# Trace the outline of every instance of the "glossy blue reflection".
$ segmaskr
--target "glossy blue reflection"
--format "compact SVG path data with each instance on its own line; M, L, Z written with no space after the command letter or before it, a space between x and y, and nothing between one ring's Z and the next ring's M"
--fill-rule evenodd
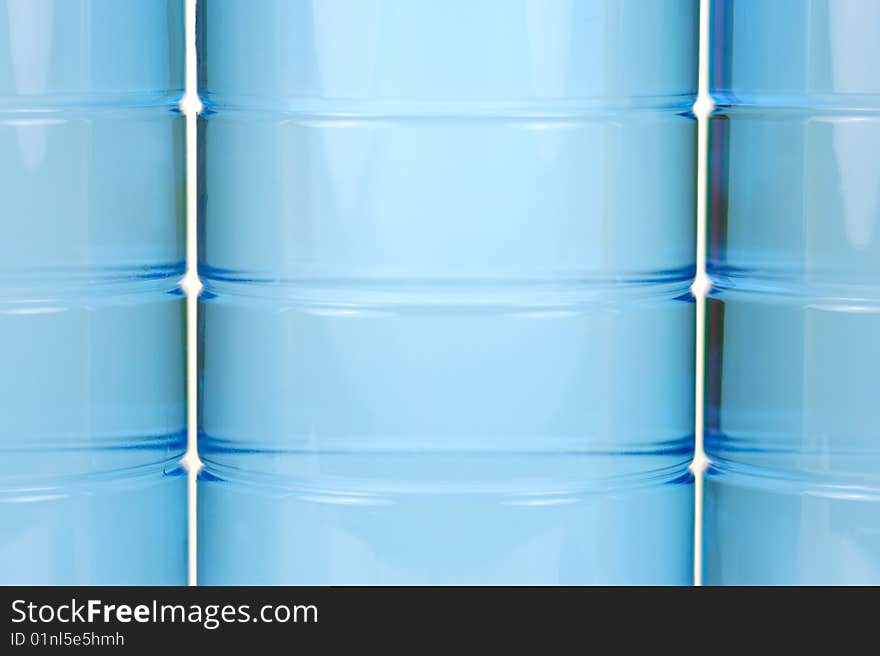
M0 0L0 391L0 584L181 584L186 582L186 478L178 465L185 445L185 301L176 286L183 271L184 124L176 108L183 80L183 3L175 1L107 0Z
M207 107L201 121L200 272L205 286L200 309L200 453L205 465L199 488L199 581L207 584L688 583L692 580L694 303L689 290L694 270L695 160L696 1L689 0L357 0L204 0L199 4L201 93Z
M716 0L713 9L713 92L720 106L711 121L711 199L709 265L714 287L710 300L707 374L706 445L712 464L706 483L705 581L712 584L880 584L880 418L877 401L877 375L880 365L880 85L875 66L880 54L880 5L872 0Z

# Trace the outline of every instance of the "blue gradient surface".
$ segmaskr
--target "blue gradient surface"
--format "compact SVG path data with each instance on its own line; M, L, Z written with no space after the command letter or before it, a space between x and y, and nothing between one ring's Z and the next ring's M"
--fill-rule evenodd
M206 107L200 122L200 391L199 582L205 584L535 584L688 583L692 581L694 332L695 122L690 112L696 85L697 2L690 0L320 0L201 0L199 9L200 91Z
M184 123L176 108L183 82L183 3L178 1L104 0L0 0L0 387L0 584L185 584L187 575L186 478L178 463L185 447L185 311L177 283L184 270Z
M877 378L880 362L880 81L875 65L880 57L880 4L871 0L715 0L713 8L713 94L719 106L711 122L710 177L709 271L714 285L708 308L706 448L712 463L705 483L705 582L711 584L880 584L880 421Z

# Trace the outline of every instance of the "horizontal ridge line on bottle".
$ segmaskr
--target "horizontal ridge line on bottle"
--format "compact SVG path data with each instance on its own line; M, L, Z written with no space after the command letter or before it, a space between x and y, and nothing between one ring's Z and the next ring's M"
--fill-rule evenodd
M449 291L445 293L437 290L376 292L371 290L336 292L310 290L272 286L220 283L206 281L200 296L202 302L228 298L256 302L274 300L286 305L308 308L345 311L349 313L400 309L441 308L445 311L481 308L523 312L549 311L597 303L614 305L623 302L681 300L692 300L691 281L681 283L594 287L585 287L579 291L562 291L538 288L530 290L502 293L472 288L465 293Z
M826 432L801 428L800 430L751 432L740 430L726 430L717 428L717 421L712 421L704 430L704 449L707 454L739 454L788 455L820 456L827 453L829 443L841 442L844 448L834 450L834 455L846 458L880 458L880 447L869 433L859 439L846 432L842 432L837 435L830 435Z
M795 488L800 490L804 485L808 485L808 490L826 496L838 496L850 499L880 500L880 477L870 477L862 475L848 476L844 474L827 475L823 473L792 468L779 468L742 463L707 454L709 464L705 471L707 478L727 477L743 479L747 485L748 481L763 482L763 487L774 488Z
M181 289L185 269L175 267L146 272L126 269L102 276L79 276L60 272L51 276L5 276L0 272L0 312L11 306L35 304L43 304L56 301L74 301L80 299L116 298L126 296L138 296L149 294L175 293Z
M0 456L5 458L17 453L37 453L45 451L64 452L88 451L93 452L118 451L156 451L178 449L182 453L186 450L187 430L182 427L177 431L166 433L147 434L135 432L123 434L117 431L101 433L95 431L87 433L87 439L78 439L74 436L68 435L53 440L49 439L36 440L30 435L26 447L9 447L5 441L0 441Z
M63 474L53 472L43 477L36 476L26 477L12 477L0 475L0 503L7 498L19 503L24 495L37 499L62 497L77 493L82 488L87 488L97 484L133 484L144 479L153 480L164 478L186 476L187 472L182 460L182 456L176 455L171 458L158 461L145 463L134 466L103 470L93 470Z
M198 277L207 291L226 290L230 293L245 293L240 290L241 285L258 288L271 295L271 290L288 290L318 297L322 295L376 293L434 295L449 294L479 296L500 292L515 293L579 293L606 289L610 292L619 293L623 288L667 286L671 288L690 288L696 277L696 265L691 265L666 271L644 272L611 276L548 277L534 278L476 278L470 277L430 279L382 277L337 278L325 277L274 278L215 268L201 264Z
M310 497L324 502L373 504L394 503L395 496L472 494L507 497L506 503L521 505L573 501L577 495L604 494L611 490L622 490L688 483L692 481L691 460L683 461L665 467L602 477L586 474L581 479L567 478L505 478L443 479L443 488L439 491L431 484L438 479L423 480L418 478L392 480L382 476L373 479L361 477L310 476L306 478L297 478L285 473L276 474L224 466L203 458L203 467L199 477L204 480L268 489Z
M627 111L680 113L692 110L698 96L697 92L655 97L563 99L496 100L474 101L468 100L452 101L440 99L435 101L387 98L368 100L310 98L272 99L259 101L249 96L216 96L203 91L198 95L203 105L202 116L226 112L247 112L309 116L320 118L379 120L383 119L484 118L564 119L585 116L610 114Z
M144 110L177 108L184 100L185 90L183 88L171 90L120 93L119 92L67 93L5 95L0 91L0 117L7 114L49 113L77 112L82 113L95 111L116 113L132 110Z
M807 95L803 94L735 94L716 89L710 91L710 98L714 104L716 112L724 113L725 110L774 110L813 113L858 112L880 112L880 94L863 94L851 93Z
M823 275L817 272L778 271L771 273L726 267L713 267L709 264L707 274L712 290L720 292L736 292L798 297L813 297L820 300L861 302L868 304L880 303L880 280L860 284L848 282L848 278L844 273L836 280L828 274Z

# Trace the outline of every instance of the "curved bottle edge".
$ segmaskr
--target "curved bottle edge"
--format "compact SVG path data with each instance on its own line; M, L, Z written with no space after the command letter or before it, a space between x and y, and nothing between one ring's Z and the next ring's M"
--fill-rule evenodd
M186 264L180 263L171 266L139 269L124 268L120 269L103 269L103 275L95 275L96 271L80 272L60 271L52 274L28 272L11 275L0 272L0 313L27 305L38 305L50 303L74 303L86 301L105 303L127 297L140 298L149 295L185 296L184 283Z
M367 99L304 97L294 98L253 96L217 95L200 88L199 98L203 106L202 115L207 116L224 112L251 112L272 114L329 117L400 118L495 117L551 119L609 114L628 111L682 113L692 111L698 96L695 90L679 94L654 96L558 98L499 101L457 100L423 100L392 98L375 98Z
M852 500L862 500L872 502L880 502L880 478L867 480L862 477L850 478L804 471L751 465L707 454L710 461L704 473L705 477L721 481L728 480L744 486L783 490L795 494L807 494Z
M323 312L344 311L348 317L358 313L384 312L400 314L410 312L431 311L444 313L475 312L527 313L560 311L569 312L601 305L682 301L693 305L692 278L673 283L633 285L617 284L600 287L583 286L570 289L553 285L493 287L467 286L435 289L410 287L404 291L348 288L341 290L289 287L274 285L220 284L215 281L203 279L199 299L200 304L218 300L253 305L263 302L279 303L284 307L294 307L306 312Z
M371 483L361 478L327 478L323 480L319 477L300 478L281 474L271 474L219 464L203 458L198 477L200 483L210 482L258 489L282 495L300 496L330 503L362 503L366 505L383 505L395 502L397 498L414 496L481 495L506 498L510 504L561 503L582 496L590 496L663 486L693 485L694 479L690 459L675 463L663 468L633 474L599 477L588 477L575 481L570 479L560 480L546 479L525 484L518 480L494 481L477 480L467 481L443 479L437 487L426 486L422 480L392 481L382 478Z
M98 486L117 486L136 487L146 484L155 484L156 480L187 478L188 468L182 452L172 457L155 462L143 463L130 467L90 472L83 472L61 475L7 478L0 475L0 503L9 502L40 501L89 493L89 489Z
M684 456L688 461L694 457L695 435L691 433L672 437L620 443L604 440L591 440L585 436L561 438L557 436L550 445L539 437L535 438L544 448L487 448L454 446L438 447L430 449L418 448L404 449L397 443L380 444L375 441L369 446L364 446L363 440L355 436L340 440L337 435L332 441L336 448L332 449L308 448L283 448L284 440L269 442L250 442L236 438L225 437L200 429L198 436L199 454L205 456L205 460L223 466L219 459L212 460L212 454L227 456L270 455L281 457L361 456L374 457L386 456L491 457L497 456L540 457L574 456L579 457Z
M711 296L719 296L727 294L751 295L756 297L767 296L767 302L775 302L770 299L787 298L807 301L811 299L825 303L832 303L836 302L869 306L880 304L880 281L851 282L852 276L843 276L829 272L806 272L793 269L770 271L765 269L761 271L715 264L710 259L707 263L707 274L711 287L707 294Z
M845 96L838 97L816 98L817 102L806 102L807 98L796 99L767 96L746 98L723 95L712 95L712 110L708 118L723 117L733 118L738 115L747 116L762 113L769 117L788 117L795 114L801 114L807 116L839 116L843 117L860 116L874 116L880 113L880 95L864 98L860 96L849 96L853 101L847 101ZM862 98L862 102L855 102L857 98Z

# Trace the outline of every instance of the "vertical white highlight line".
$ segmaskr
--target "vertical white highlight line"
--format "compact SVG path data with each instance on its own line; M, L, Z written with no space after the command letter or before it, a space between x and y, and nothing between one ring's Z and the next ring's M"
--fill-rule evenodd
M187 372L188 422L188 446L185 461L188 472L188 496L189 540L188 545L189 585L196 585L197 559L197 528L196 477L201 466L197 451L197 324L197 299L201 287L197 273L197 117L201 107L197 90L196 41L195 29L196 11L196 0L185 0L186 32L186 88L181 106L186 118L187 129L186 154L186 180L187 190L186 199L187 271L183 284L187 297Z
M708 151L708 118L712 110L712 103L709 93L710 40L710 0L700 0L699 96L693 110L699 121L698 181L697 268L697 273L693 289L697 302L696 351L696 410L695 415L696 437L696 452L693 469L696 478L695 489L695 544L694 575L696 585L702 585L702 532L703 498L703 475L707 462L703 445L703 407L704 399L706 294L710 286L706 272L706 248L708 213L707 181Z

